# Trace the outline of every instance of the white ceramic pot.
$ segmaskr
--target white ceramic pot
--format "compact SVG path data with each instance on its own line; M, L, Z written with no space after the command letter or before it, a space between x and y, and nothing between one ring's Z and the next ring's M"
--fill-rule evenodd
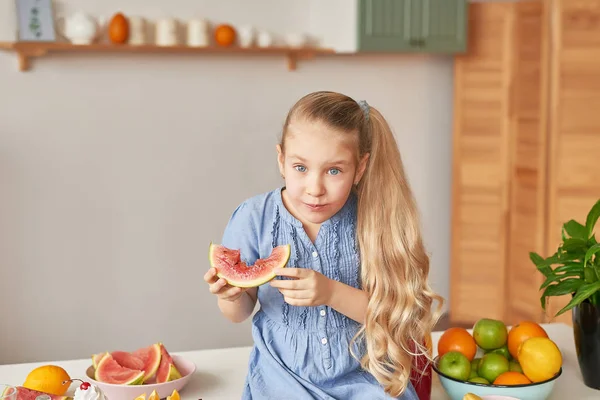
M99 32L99 24L94 18L82 12L76 12L67 17L63 17L61 16L57 18L57 29L61 35L68 39L71 43L79 45L84 45L93 43L97 37Z
M156 21L156 45L161 46L174 46L178 44L177 25L177 20L170 18L163 18Z
M132 16L128 18L129 26L129 32L128 43L132 45L142 45L146 43L146 21L143 17L137 16Z
M193 47L204 47L209 45L209 40L208 23L206 20L199 18L195 18L188 21L187 28L187 36L186 41L188 46Z

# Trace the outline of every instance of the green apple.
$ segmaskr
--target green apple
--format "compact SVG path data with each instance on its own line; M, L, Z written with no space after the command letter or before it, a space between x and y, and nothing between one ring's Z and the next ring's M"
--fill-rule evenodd
M478 375L478 371L481 360L481 358L474 358L471 362L471 368L472 374L474 371L476 375Z
M509 371L509 361L503 355L495 353L489 353L484 355L481 361L478 372L479 376L484 378L489 381L493 383L496 378L501 374L505 372Z
M523 373L523 371L520 365L517 361L513 360L511 361L509 361L509 371Z
M477 345L484 350L491 350L500 348L507 343L508 335L508 331L506 326L502 321L486 318L482 318L476 322L473 328L473 337Z
M461 353L456 351L451 351L446 353L439 359L438 368L442 373L450 377L463 381L469 379L471 371L471 363L467 357Z
M505 343L502 347L491 350L486 350L485 353L496 353L502 355L510 361L512 358L508 349L507 343L506 345Z
M488 385L490 384L490 382L483 378L479 377L477 377L469 379L469 382L476 383L478 383Z

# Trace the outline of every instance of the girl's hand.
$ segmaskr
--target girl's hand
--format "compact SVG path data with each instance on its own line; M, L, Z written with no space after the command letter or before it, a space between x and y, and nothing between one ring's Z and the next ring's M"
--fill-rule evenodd
M286 268L275 270L275 275L295 278L291 280L274 280L270 283L272 287L278 288L283 295L286 303L296 306L315 306L326 305L330 302L334 281L328 278L324 275L311 269L301 268Z
M233 302L239 299L246 290L247 292L247 288L241 288L228 285L226 280L222 278L217 278L217 272L215 268L210 268L204 276L204 280L209 284L209 291L214 294L220 299Z

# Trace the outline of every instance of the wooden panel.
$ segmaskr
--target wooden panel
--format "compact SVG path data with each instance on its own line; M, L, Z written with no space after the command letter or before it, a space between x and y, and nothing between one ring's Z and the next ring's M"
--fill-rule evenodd
M504 321L509 324L515 324L523 320L543 321L543 314L539 299L540 293L538 289L544 278L529 259L529 251L535 251L541 254L545 254L545 218L547 142L546 137L545 109L546 105L544 86L546 71L542 49L544 48L543 33L544 6L542 2L520 2L515 5L515 36L512 44L515 53L514 62L514 77L511 85L513 95L511 113L511 163L510 226L507 252L506 275L506 310Z
M471 323L483 316L502 319L504 312L505 249L506 245L508 188L507 182L508 160L508 123L509 93L508 88L511 57L508 41L511 34L511 3L470 3L469 10L468 52L455 58L453 182L452 263L451 272L450 315L451 321Z
M600 29L600 0L552 0L555 28L555 33L552 45L552 77L551 81L552 115L550 134L551 151L549 189L549 228L547 236L548 251L554 251L560 242L560 226L569 219L574 218L584 222L587 212L600 196L600 111ZM550 302L549 316L553 315L569 301L568 295ZM555 320L571 324L571 313L566 313Z

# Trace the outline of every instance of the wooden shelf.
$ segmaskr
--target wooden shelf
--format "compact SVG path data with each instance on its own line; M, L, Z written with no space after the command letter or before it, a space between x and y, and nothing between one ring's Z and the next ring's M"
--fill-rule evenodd
M319 55L327 55L336 54L332 49L271 47L266 48L252 47L248 48L236 47L225 47L211 46L207 47L169 46L146 45L134 46L125 44L121 45L109 43L98 43L81 45L59 42L0 42L0 50L16 52L18 59L18 66L20 71L28 71L31 67L30 59L42 57L50 53L88 53L92 52L99 53L153 53L160 54L164 53L189 54L222 54L261 55L282 55L287 61L287 66L290 71L296 70L298 61L313 59Z

